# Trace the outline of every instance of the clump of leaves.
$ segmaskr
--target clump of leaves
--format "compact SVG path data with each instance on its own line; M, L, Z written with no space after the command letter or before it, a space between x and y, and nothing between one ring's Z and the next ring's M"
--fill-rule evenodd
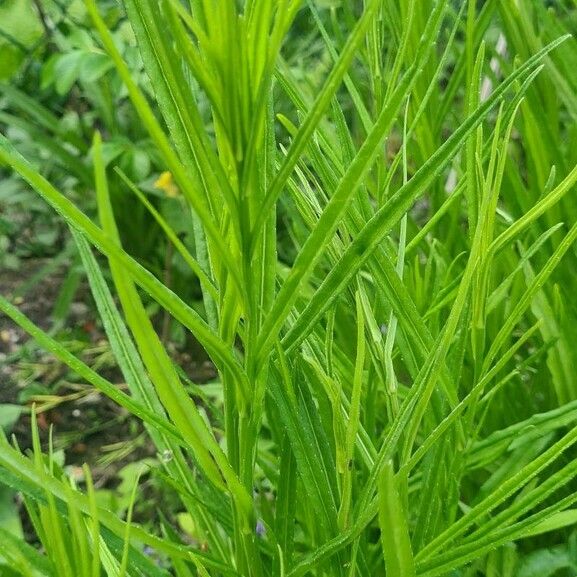
M64 506L72 502L87 519L99 518L99 535L87 540L93 553L106 551L131 575L168 575L168 570L145 563L142 551L151 547L178 576L235 574L244 576L365 575L411 576L525 574L540 550L558 551L575 519L577 389L572 378L574 310L565 293L576 283L571 271L577 228L570 199L577 179L574 151L564 143L575 134L571 117L576 91L555 88L567 59L577 56L575 41L567 37L561 7L555 17L529 2L464 3L367 0L357 13L351 2L325 8L292 0L228 3L128 0L124 2L155 97L155 104L138 85L93 0L87 0L88 11L148 135L181 194L195 245L192 252L163 220L162 229L202 286L202 310L183 300L123 248L108 186L117 175L143 201L138 186L106 156L99 132L91 145L99 224L63 195L2 137L0 159L22 176L69 223L113 351L131 393L125 394L28 321L11 303L1 298L0 307L39 342L86 380L142 420L162 459L159 473L180 497L190 539L183 543L177 527L164 522L156 534L90 506L89 495L63 490L64 481L40 470L4 440L0 449L0 471L32 500L41 488ZM147 293L199 341L219 372L216 397L186 383L149 320L140 290ZM316 41L331 64L323 82L311 92L295 69L294 52L285 60L282 43L300 9L314 21ZM106 256L114 287L112 294L92 246ZM521 562L511 543L533 544ZM277 244L277 226L284 231L282 252ZM520 45L530 37L530 52ZM552 532L560 542L546 542Z

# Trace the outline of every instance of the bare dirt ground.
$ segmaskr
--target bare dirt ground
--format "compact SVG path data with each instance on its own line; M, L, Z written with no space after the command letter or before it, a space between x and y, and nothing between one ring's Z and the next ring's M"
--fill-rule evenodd
M30 408L34 402L39 409L38 422L40 431L46 442L51 426L58 446L66 451L66 464L80 467L85 461L91 465L95 479L103 486L114 478L118 469L128 462L152 455L154 450L143 433L142 427L123 410L71 373L67 367L40 349L29 339L28 335L8 318L0 314L0 404L16 404L24 402L27 407L13 429L22 449L30 448ZM64 325L55 336L58 340L73 343L78 355L103 376L119 387L124 387L123 379L107 346L105 335L99 322L87 283L83 282L77 290ZM31 284L23 295L22 290L33 276L49 263L49 259L22 259L19 269L0 271L0 294L9 299L36 324L48 332L54 327L52 312L67 273L65 266L56 269L37 283ZM198 344L191 337L182 350L169 346L175 360L195 383L202 384L215 378L215 370ZM34 394L34 388L41 388L40 394Z

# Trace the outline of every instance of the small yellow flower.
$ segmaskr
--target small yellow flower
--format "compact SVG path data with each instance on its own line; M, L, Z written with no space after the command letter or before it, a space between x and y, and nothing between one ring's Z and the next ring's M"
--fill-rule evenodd
M178 197L180 193L179 189L175 182L174 183L173 177L170 171L164 171L154 183L154 187L158 189L163 191L168 197L173 198Z

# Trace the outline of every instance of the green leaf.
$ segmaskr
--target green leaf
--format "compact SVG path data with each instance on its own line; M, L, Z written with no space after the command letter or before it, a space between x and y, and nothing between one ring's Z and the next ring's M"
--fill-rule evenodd
M392 462L388 461L384 466L379 481L379 523L381 531L381 541L387 572L391 577L411 577L416 575L409 535L407 519L395 479Z
M134 276L135 280L171 312L179 320L193 332L209 353L215 355L215 360L220 359L242 383L243 377L238 362L233 356L230 348L217 337L198 314L127 254L68 199L60 193L45 179L39 174L11 147L6 138L0 135L0 161L8 163L24 177L65 219L69 223L83 234L91 243L108 256L119 261L127 272Z
M6 432L10 432L13 427L18 420L23 411L23 407L19 405L9 404L4 403L0 405L0 427Z

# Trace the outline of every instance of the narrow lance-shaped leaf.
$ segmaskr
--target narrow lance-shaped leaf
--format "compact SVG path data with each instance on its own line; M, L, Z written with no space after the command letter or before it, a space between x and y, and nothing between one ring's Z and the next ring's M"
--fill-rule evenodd
M291 349L303 339L316 321L326 310L366 260L395 223L404 215L417 197L422 194L462 145L468 136L483 120L489 112L499 101L505 92L513 86L515 82L531 72L549 52L567 38L563 37L549 45L522 65L519 69L509 76L478 109L475 114L464 121L451 136L398 192L394 194L366 225L346 251L337 265L330 272L295 324L283 339L283 346Z
M175 294L127 254L90 219L34 169L10 144L4 136L0 134L0 160L8 164L15 170L72 226L84 235L93 245L110 258L118 260L133 279L185 326L190 329L218 365L226 366L241 384L247 380L238 361L234 357L232 351L209 327L196 311L186 304Z
M218 487L222 487L221 474L231 495L241 504L245 511L251 509L251 501L201 415L183 386L170 358L154 329L133 283L124 273L124 269L111 259L110 263L113 278L130 328L141 353L143 361L147 367L159 397L171 418L185 437L189 438L199 464L209 479ZM120 247L120 241L109 196L105 168L102 157L100 135L96 133L93 146L95 169L96 190L100 217L105 231Z
M354 192L378 155L381 144L393 123L397 113L410 90L419 76L420 66L426 59L426 51L405 74L389 100L385 105L367 138L343 177L316 225L296 258L288 278L284 282L262 331L263 335L258 345L262 356L266 356L291 307L299 296L299 287L307 280L339 224ZM440 2L430 26L427 31L428 35L432 35L442 13L442 2Z
M397 486L392 463L390 460L383 468L379 483L379 523L381 531L381 542L388 576L393 577L412 577L416 575L406 516Z
M294 168L298 162L309 140L320 121L324 112L329 105L356 53L370 24L380 6L380 0L371 0L364 10L340 55L339 59L331 72L301 127L291 146L289 153L266 194L261 210L252 232L252 238L256 239ZM251 251L256 247L253 243Z
M218 250L219 256L227 266L227 270L240 291L241 285L240 278L236 263L232 259L229 246L227 246L207 205L199 196L198 192L185 168L173 150L169 141L164 133L146 99L136 84L128 67L122 58L107 27L97 10L94 0L86 0L87 7L106 49L113 60L145 125L162 153L169 169L201 221L207 235Z
M79 359L72 354L53 338L39 328L7 300L0 295L0 310L25 330L46 350L50 352L88 382L115 402L133 414L159 431L181 444L185 444L182 436L174 426L142 404L136 401L99 375Z
M31 461L9 445L2 433L0 433L0 468L18 475L23 481L23 489L28 486L37 488L42 495L46 490L60 502L66 503L66 490L62 481L48 475L39 475L36 466ZM184 546L173 544L149 533L137 525L131 528L132 538L161 552L177 556L183 559L191 560L198 556L207 567L213 568L226 574L237 574L234 570L204 554ZM122 537L125 533L125 523L105 508L99 507L98 514L101 525L112 532L115 536ZM76 506L85 514L90 515L91 506L88 497L78 491L75 495ZM164 571L162 575L168 575Z

